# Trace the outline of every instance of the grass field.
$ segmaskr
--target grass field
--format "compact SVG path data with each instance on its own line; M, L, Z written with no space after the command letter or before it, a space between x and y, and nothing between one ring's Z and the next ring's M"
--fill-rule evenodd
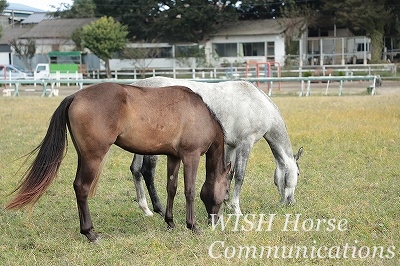
M306 150L299 162L301 171L295 196L297 205L286 207L278 205L278 193L273 183L274 160L267 144L263 140L257 143L252 151L241 196L241 206L244 214L253 214L255 225L261 215L265 214L265 221L260 232L242 220L238 221L244 230L231 224L224 230L220 227L207 226L206 211L199 197L196 198L196 213L198 225L203 233L198 237L185 228L185 202L181 175L174 211L177 228L168 231L161 216L145 217L137 206L133 184L129 170L132 155L114 146L111 150L101 176L96 196L89 202L95 228L103 237L99 245L91 244L79 232L79 223L75 198L72 186L76 167L76 152L71 144L59 172L59 176L31 211L10 211L0 210L0 265L247 265L400 265L400 95L351 96L273 97L274 101L282 111L295 151L301 146ZM17 184L23 172L28 166L21 157L39 144L45 133L50 116L62 98L45 98L24 96L19 98L0 97L0 205L4 206L10 199L8 195ZM161 157L157 169L157 183L162 201L166 203L166 159ZM197 183L198 193L205 175L203 157ZM231 210L225 208L223 214L226 219ZM273 222L268 225L266 217L273 217ZM283 231L287 218L289 226ZM299 221L297 229L295 221L298 216ZM317 222L322 221L318 229Z

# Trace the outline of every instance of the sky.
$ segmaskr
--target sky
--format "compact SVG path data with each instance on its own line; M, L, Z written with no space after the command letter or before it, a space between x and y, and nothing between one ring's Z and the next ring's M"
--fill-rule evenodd
M62 4L60 3L66 3L72 5L73 1L71 0L7 0L7 2L12 3L21 4L32 7L40 9L47 11L56 11L56 9L53 9L49 6L51 5L55 5L53 6L58 7Z

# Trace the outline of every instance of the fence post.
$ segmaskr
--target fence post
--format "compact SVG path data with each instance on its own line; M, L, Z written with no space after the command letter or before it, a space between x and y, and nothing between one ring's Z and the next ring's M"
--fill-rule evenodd
M304 86L304 80L301 80L301 86L299 95L300 97L303 96Z
M14 95L12 96L19 96L19 83L15 83ZM11 86L10 87L11 89Z
M272 94L273 81L270 81L270 84L268 92L268 96L270 96L271 98Z
M328 95L328 91L330 82L330 80L328 80L327 83L325 94L326 95ZM331 74L331 72L329 75L330 78Z
M43 88L42 95L40 96L44 97L46 94L47 86L47 82L43 80L42 81Z
M307 82L307 87L306 96L309 96L310 94L310 88L311 82L309 79Z
M60 80L60 71L56 71L56 80ZM57 86L60 87L60 82L57 82Z
M376 75L373 80L371 92L371 95L375 95L376 93Z

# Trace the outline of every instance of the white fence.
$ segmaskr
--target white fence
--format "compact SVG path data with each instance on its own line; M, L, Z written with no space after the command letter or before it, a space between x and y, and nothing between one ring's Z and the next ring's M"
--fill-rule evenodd
M376 94L376 88L380 83L380 75L368 75L366 76L341 76L299 77L256 77L243 79L252 82L265 82L269 83L269 87L268 94L271 96L274 83L281 82L301 82L301 88L298 96L310 96L310 88L311 82L327 82L326 93L327 94L329 86L329 82L334 81L338 81L340 85L339 90L339 95L342 95L343 85L343 81L371 81L371 95ZM10 87L3 90L3 96L20 96L20 85L29 85L38 84L42 86L41 92L41 96L57 96L59 90L56 84L69 84L74 83L80 89L82 89L84 85L96 84L108 81L128 84L136 81L136 79L80 79L74 80L51 79L47 80L0 80L0 84L8 84ZM228 80L226 79L205 78L203 79L193 79L200 82L220 82ZM305 88L305 83L308 86Z
M112 77L119 80L122 79L139 79L154 76L164 76L176 78L194 79L211 78L211 79L246 78L257 77L257 72L254 65L251 65L246 72L246 66L238 66L211 68L198 68L194 69L188 68L160 68L136 70L128 70L112 71ZM311 76L327 76L330 74L334 76L353 76L376 75L383 75L381 74L396 76L397 72L396 64L369 64L367 65L340 65L318 66L304 66L301 68L284 69L273 65L271 68L272 77L280 77L284 76L295 77L301 77L306 75ZM104 71L91 71L88 75L89 78L98 79L103 78L106 76ZM262 65L259 70L259 77L266 77L268 72L267 66Z

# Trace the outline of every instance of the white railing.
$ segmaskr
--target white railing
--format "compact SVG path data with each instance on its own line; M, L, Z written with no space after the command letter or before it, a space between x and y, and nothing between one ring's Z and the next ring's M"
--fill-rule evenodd
M301 82L301 88L298 96L306 96L310 95L310 83L317 81L327 83L326 94L328 93L329 82L334 81L340 82L339 95L342 95L343 85L343 81L371 81L371 95L376 94L376 88L380 81L380 76L374 75L369 75L365 76L342 76L298 77L254 77L242 79L251 82L265 82L269 83L268 95L271 95L274 83L285 82ZM75 83L78 88L82 89L84 85L96 84L104 82L115 82L129 84L138 80L136 79L78 79L74 80L68 79L50 79L46 80L0 80L0 84L9 84L10 88L3 89L3 95L8 96L20 96L20 86L23 85L37 84L42 86L41 96L58 96L58 88L55 84L64 84ZM205 78L203 79L197 78L192 80L203 82L220 82L228 80L223 78ZM307 88L305 89L305 84L307 84Z
M119 79L140 79L145 77L158 76L166 76L174 78L196 79L201 78L221 79L226 78L245 78L256 77L257 72L254 66L250 67L246 74L246 65L242 66L223 67L205 68L198 68L194 69L190 68L168 68L133 70L115 70L111 72L113 78ZM272 76L300 76L307 75L322 76L332 74L333 76L337 75L348 76L381 75L384 73L392 76L396 76L397 72L396 64L368 64L366 65L335 65L313 66L307 66L292 68L278 68L272 65ZM104 71L88 71L88 77L91 78L98 79L106 76ZM259 71L259 76L263 77L268 73L262 65Z

